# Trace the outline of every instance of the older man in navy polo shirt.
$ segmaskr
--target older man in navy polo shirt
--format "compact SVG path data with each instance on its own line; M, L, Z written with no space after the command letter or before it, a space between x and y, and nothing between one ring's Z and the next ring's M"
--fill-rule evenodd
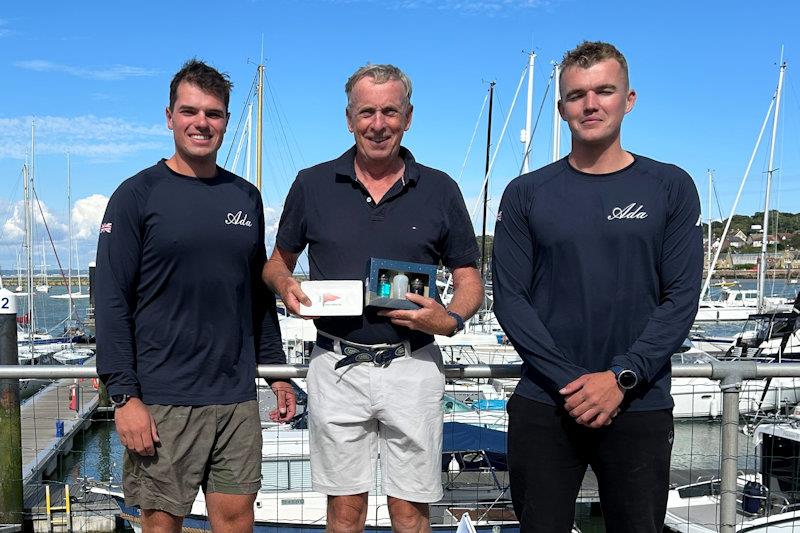
M328 530L334 532L363 530L367 509L367 493L374 480L375 462L380 449L382 478L394 531L429 531L428 504L441 499L441 400L444 384L441 355L432 335L451 335L461 329L483 300L483 286L475 266L479 254L470 220L457 184L448 175L417 163L400 141L412 122L411 82L403 72L391 65L368 65L357 70L346 83L348 129L354 134L355 145L338 158L300 172L287 197L273 254L264 269L264 281L279 294L290 311L299 315L300 303L311 304L291 274L299 254L308 244L311 280L362 279L370 257L443 265L453 270L454 295L447 309L433 299L409 293L405 297L421 306L419 310L366 311L363 316L317 318L318 339L311 361L308 380L311 465L313 489L328 495ZM342 358L340 341L365 345L405 344L411 353L382 365L365 362L334 368Z

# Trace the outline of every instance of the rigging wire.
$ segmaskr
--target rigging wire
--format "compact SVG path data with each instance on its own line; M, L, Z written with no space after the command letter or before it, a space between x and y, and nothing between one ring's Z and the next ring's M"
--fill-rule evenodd
M514 157L515 166L520 168L521 164L517 152L514 148L514 143L510 141L508 142L512 144L510 150ZM506 116L505 110L503 108L500 93L501 92L496 90L495 93L497 100L498 107L500 108L500 112L501 116ZM507 130L505 130L505 135L507 138L509 134ZM523 77L527 70L527 66L523 71ZM500 142L498 139L498 143Z
M239 120L230 142L224 162L222 166L227 168L229 160L235 144L234 140L238 137L247 113L248 105L253 97L257 82L257 73L253 79L248 93L243 104Z
M470 154L476 137L482 116L488 101L488 91L484 98L479 115L477 119L469 145L460 171L456 182L460 188L460 183Z
M12 211L16 209L13 201L17 194L21 183L22 183L23 175L21 168L18 177L12 190L9 198L10 200L6 210L6 212L4 220L10 220ZM0 228L0 242L5 242L5 224L1 230Z
M552 81L552 75L547 83L535 121L532 130L530 134L531 138L531 142L528 143L527 153L523 154L523 158L527 156L530 161L530 152L532 151L533 145L532 140L538 128L539 123L545 104L547 100L547 96L550 90ZM522 171L520 168L520 175Z
M42 220L45 229L58 266L58 270L65 285L68 284L67 278L62 265L48 224L47 223L44 212L39 199L36 189L32 186L33 197L39 210ZM73 309L73 313L78 317L77 308L74 301L70 293L69 302ZM80 322L80 318L76 319Z

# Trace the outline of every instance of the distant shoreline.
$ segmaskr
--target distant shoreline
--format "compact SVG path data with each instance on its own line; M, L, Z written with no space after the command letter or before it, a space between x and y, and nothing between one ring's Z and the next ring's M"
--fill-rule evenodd
M756 270L736 270L729 269L725 270L715 270L712 279L719 280L726 279L724 280L732 281L738 279L757 279L758 274ZM784 269L769 269L766 274L767 279L788 279L786 278L797 279L800 277L800 272L796 271L788 271ZM703 276L704 280L707 275L707 271L704 271Z

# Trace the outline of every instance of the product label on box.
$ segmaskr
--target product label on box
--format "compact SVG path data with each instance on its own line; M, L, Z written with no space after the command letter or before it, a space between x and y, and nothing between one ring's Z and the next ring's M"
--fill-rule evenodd
M311 306L300 305L301 315L310 316L357 316L363 313L363 286L360 280L327 280L323 281L307 281L301 282L301 289L312 302Z

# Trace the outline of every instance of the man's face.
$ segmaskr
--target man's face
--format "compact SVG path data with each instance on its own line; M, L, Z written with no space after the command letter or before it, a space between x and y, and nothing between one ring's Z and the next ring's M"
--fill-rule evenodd
M216 155L222 143L228 120L228 115L224 102L220 97L204 91L197 86L187 82L181 82L176 90L177 96L172 111L167 107L166 114L168 127L173 133L177 156L186 161L216 161Z
M587 68L572 66L563 71L560 88L561 96L558 106L562 118L567 122L572 134L573 143L584 144L611 144L619 139L621 124L625 114L632 109L636 99L635 91L630 90L623 70L619 62L613 59L607 59L599 62Z
M404 132L408 130L411 124L413 107L405 102L405 90L402 81L391 80L381 84L375 84L370 77L364 77L356 83L351 93L351 106L346 113L348 128L354 135L358 153L369 162L386 163L397 157Z

